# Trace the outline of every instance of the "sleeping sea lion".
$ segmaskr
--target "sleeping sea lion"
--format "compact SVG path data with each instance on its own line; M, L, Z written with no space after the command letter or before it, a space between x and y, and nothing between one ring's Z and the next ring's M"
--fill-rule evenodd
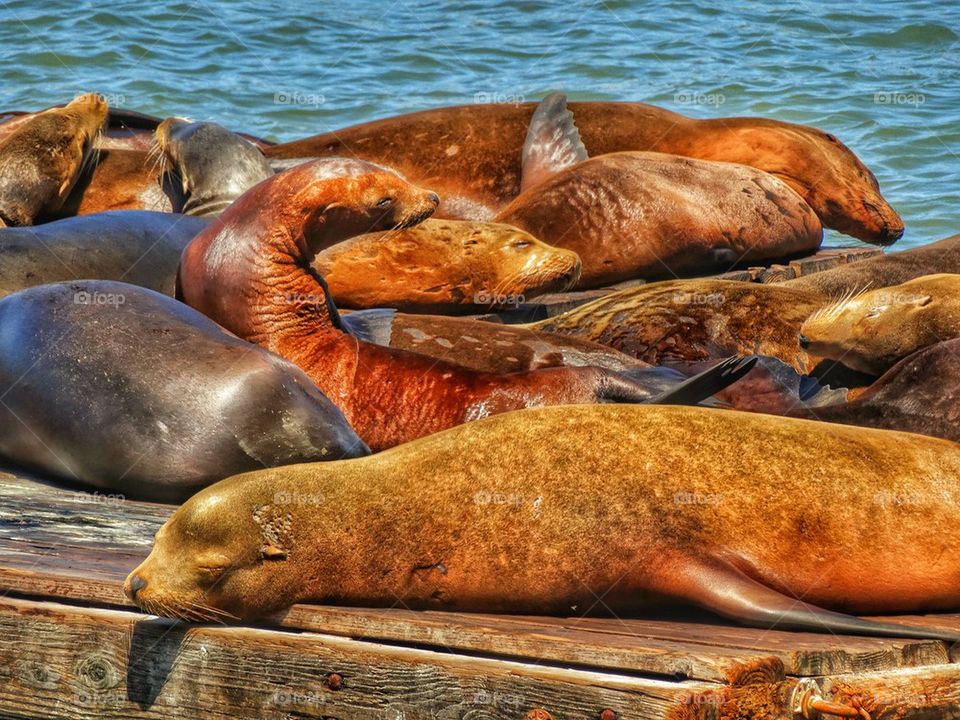
M150 555L125 580L126 595L147 612L199 622L264 619L299 602L472 611L565 615L593 610L635 616L660 603L691 603L747 625L879 636L960 638L957 630L937 630L865 620L841 613L917 613L960 608L960 534L954 532L960 507L960 445L917 435L702 408L607 405L545 408L510 413L472 423L366 458L261 471L233 477L202 491L177 510L159 531ZM884 501L904 492L915 500L910 506Z

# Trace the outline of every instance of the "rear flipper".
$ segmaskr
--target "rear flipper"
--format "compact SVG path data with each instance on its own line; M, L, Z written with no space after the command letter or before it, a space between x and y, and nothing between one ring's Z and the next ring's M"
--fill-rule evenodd
M750 578L735 568L717 561L684 559L671 566L672 574L658 590L687 601L744 625L769 629L782 629L862 635L880 637L936 639L952 643L960 641L960 631L902 625L869 620L823 609L789 597Z
M658 404L695 405L709 398L737 381L744 376L751 370L758 360L756 356L741 357L735 356L727 359L705 371L693 376L669 390L653 398L648 402Z

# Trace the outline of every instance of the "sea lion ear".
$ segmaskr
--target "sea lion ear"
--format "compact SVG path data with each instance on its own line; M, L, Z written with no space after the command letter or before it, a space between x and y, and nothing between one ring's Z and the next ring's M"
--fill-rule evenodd
M265 560L283 560L287 558L287 551L284 549L276 545L268 543L262 546L260 550L261 557Z
M923 307L929 304L932 300L932 296L928 295L918 294L919 295L914 295L908 298L907 302L911 305L918 307Z
M539 184L568 167L588 159L588 154L575 124L572 112L567 109L566 94L555 92L546 96L537 107L531 119L523 149L522 162L521 192Z

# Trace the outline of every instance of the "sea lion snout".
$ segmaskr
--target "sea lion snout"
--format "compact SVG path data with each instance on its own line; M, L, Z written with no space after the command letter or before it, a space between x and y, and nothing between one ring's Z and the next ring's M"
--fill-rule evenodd
M810 339L801 333L798 339L800 347L807 350L810 346Z
M144 589L147 585L147 582L139 575L134 572L126 580L124 584L124 593L131 601L136 602L137 598L137 593Z

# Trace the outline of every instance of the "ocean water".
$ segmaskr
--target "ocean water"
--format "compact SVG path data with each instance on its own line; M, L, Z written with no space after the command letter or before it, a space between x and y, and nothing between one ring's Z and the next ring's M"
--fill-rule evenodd
M651 102L692 116L759 115L818 126L839 136L875 171L886 197L904 217L907 230L900 247L922 244L960 231L960 3L949 0L851 2L847 0L721 3L707 0L644 3L621 0L423 2L419 0L294 3L217 0L95 3L84 0L0 0L0 109L39 109L90 90L105 94L112 104L159 115L175 114L210 120L276 140L291 139L393 114L451 104L532 100L558 88L574 99L618 99ZM857 245L857 241L830 233L828 244Z

